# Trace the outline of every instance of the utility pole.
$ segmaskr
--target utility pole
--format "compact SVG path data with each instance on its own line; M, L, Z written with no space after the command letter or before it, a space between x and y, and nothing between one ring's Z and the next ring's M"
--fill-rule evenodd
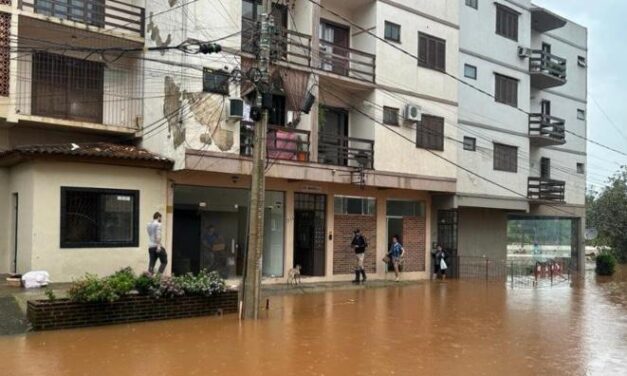
M269 75L271 40L274 23L271 13L272 0L264 0L261 18L261 30L260 35L257 68L261 74L261 78L257 85L257 99L256 107L262 109L261 120L256 122L254 134L253 159L253 165L250 195L248 245L246 255L246 263L243 274L243 290L240 296L241 302L241 319L257 319L259 314L264 234L266 142L269 115L268 108L263 106L263 96L269 85Z

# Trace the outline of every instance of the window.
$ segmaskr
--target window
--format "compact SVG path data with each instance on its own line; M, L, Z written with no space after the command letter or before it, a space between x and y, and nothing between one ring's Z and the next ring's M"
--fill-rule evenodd
M542 157L540 161L540 177L544 179L550 179L551 169L551 162L549 158Z
M424 216L425 211L423 202L416 201L394 200L388 200L386 203L387 216L392 217L420 217Z
M212 70L208 68L203 68L203 91L206 92L220 94L225 95L229 95L229 73L222 71L218 71Z
M83 188L61 187L61 248L87 248L110 247L138 247L139 191Z
M476 151L476 139L471 137L464 137L463 142L463 146L464 150L471 151Z
M272 107L269 111L269 121L271 125L275 125L286 126L286 97L282 95L272 95Z
M416 147L420 148L444 151L444 118L428 115L423 115L421 123L417 129L417 134Z
M383 120L384 124L398 126L399 124L399 109L397 108L393 108L384 106L383 111Z
M577 112L577 119L582 120L586 120L586 115L585 110L581 109L578 109Z
M475 9L478 9L478 0L465 0L465 5Z
M53 54L43 53L35 53L32 58L32 68L33 72L32 85L32 114L40 116L97 123L102 123L103 111L104 79L104 64L100 63Z
M477 69L475 66L467 64L465 64L464 67L464 75L466 78L477 79Z
M584 163L577 163L576 165L576 169L577 173L582 174L586 173L585 172L585 167Z
M373 198L351 197L345 196L335 196L334 202L335 214L338 215L374 215L376 212L376 200Z
M518 42L518 21L519 13L512 9L497 3L496 5L497 9L496 22L496 32L497 34L513 40Z
M494 170L504 171L509 172L517 172L517 147L502 144L494 143Z
M386 40L389 40L395 42L400 42L400 34L401 26L397 24L395 24L391 22L385 21L385 33L384 35Z
M71 0L53 1L50 0L46 1L34 1L36 13L82 23L95 26L104 27L105 13L105 0Z
M495 74L495 101L517 107L518 87L518 80L513 78L498 74Z
M582 56L578 56L577 61L578 66L583 67L587 67L587 61L586 57Z
M426 68L443 71L445 70L446 41L442 39L423 33L419 33L419 56L418 65Z

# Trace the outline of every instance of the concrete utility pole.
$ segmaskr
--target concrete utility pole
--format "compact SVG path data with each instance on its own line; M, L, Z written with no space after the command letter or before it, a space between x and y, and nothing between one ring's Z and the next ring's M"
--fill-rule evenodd
M240 296L241 302L241 319L257 319L259 314L264 234L265 183L266 151L266 142L269 114L268 109L263 106L263 91L267 90L269 81L270 51L272 42L271 37L274 26L274 22L271 12L272 0L264 0L261 21L261 29L257 67L261 74L261 80L257 84L257 107L262 109L261 122L256 123L254 134L253 159L253 165L250 198L248 245L246 255L246 263L243 274L243 290Z

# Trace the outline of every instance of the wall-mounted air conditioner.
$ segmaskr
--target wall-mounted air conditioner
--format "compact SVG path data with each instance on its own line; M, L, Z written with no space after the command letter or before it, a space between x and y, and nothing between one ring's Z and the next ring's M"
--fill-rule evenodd
M521 58L526 58L530 57L531 53L531 49L519 46L518 49L518 56Z
M243 116L244 107L244 103L242 99L238 98L230 98L229 101L229 118L232 119L241 119Z
M404 112L404 116L403 116L406 122L420 122L422 118L422 109L418 105L412 104L406 104Z

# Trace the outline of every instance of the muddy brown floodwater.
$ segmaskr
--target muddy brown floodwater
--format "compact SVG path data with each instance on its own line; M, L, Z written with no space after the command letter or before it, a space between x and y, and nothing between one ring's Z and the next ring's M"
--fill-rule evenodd
M426 283L410 286L275 297L271 298L271 308L260 321L240 323L235 316L215 317L38 333L0 338L0 374L9 375L277 375L417 375L627 375L627 268L623 268L612 279L598 279L590 273L579 286L511 290L499 285L458 281Z

